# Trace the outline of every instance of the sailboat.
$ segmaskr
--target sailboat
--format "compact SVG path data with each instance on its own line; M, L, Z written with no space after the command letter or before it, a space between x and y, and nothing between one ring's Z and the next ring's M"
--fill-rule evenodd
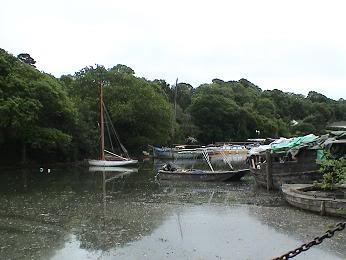
M100 93L100 124L100 152L99 159L94 159L88 160L90 166L97 166L108 167L132 165L139 162L130 158L127 151L120 141L119 137L116 132L111 121L103 101L103 87L101 82L99 91ZM110 127L114 134L119 145L121 150L122 155L115 154L110 133ZM113 151L109 151L105 149L105 130L104 128L106 124L107 129L111 146ZM109 119L105 125L105 123L104 116Z

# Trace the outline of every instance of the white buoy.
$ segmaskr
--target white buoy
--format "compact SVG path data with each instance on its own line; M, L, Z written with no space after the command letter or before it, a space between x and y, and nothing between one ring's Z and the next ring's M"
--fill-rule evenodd
M47 171L49 174L51 170L48 168Z
M40 172L43 172L43 168L40 168Z

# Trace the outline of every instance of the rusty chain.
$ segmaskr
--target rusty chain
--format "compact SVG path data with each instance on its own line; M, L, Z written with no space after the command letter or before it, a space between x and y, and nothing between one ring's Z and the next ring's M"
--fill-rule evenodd
M319 237L315 237L312 241L303 244L297 248L291 251L287 252L287 253L275 258L272 259L274 260L286 260L290 258L292 258L296 256L302 252L306 251L312 247L313 246L318 245L322 243L324 239L333 237L335 232L344 230L346 226L346 222L341 222L336 225L335 228L327 230L324 235L323 235Z

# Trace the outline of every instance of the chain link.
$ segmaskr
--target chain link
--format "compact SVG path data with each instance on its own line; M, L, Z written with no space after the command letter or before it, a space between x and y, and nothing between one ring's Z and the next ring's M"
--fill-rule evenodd
M318 245L322 243L324 239L333 237L336 231L340 231L344 230L346 226L346 222L341 222L336 225L335 228L327 230L322 236L318 237L316 237L311 241L307 243L302 244L301 246L291 251L290 251L283 255L272 259L275 260L286 260L290 258L292 258L296 256L302 252L306 251L312 247L313 246Z

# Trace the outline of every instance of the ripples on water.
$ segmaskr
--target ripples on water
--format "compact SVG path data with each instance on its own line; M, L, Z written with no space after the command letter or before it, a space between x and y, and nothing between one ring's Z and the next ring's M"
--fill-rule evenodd
M234 183L183 183L157 182L154 177L156 168L166 162L142 163L138 172L116 173L89 172L85 167L51 168L51 173L34 169L1 171L0 178L1 195L0 200L0 259L236 259L266 259L280 255L321 234L332 225L341 220L307 213L287 206L278 192L268 192L256 188L251 177L247 175L242 182ZM346 259L346 247L345 230L320 245L311 249L295 259ZM180 162L185 167L203 166L202 162L189 162L191 165Z

